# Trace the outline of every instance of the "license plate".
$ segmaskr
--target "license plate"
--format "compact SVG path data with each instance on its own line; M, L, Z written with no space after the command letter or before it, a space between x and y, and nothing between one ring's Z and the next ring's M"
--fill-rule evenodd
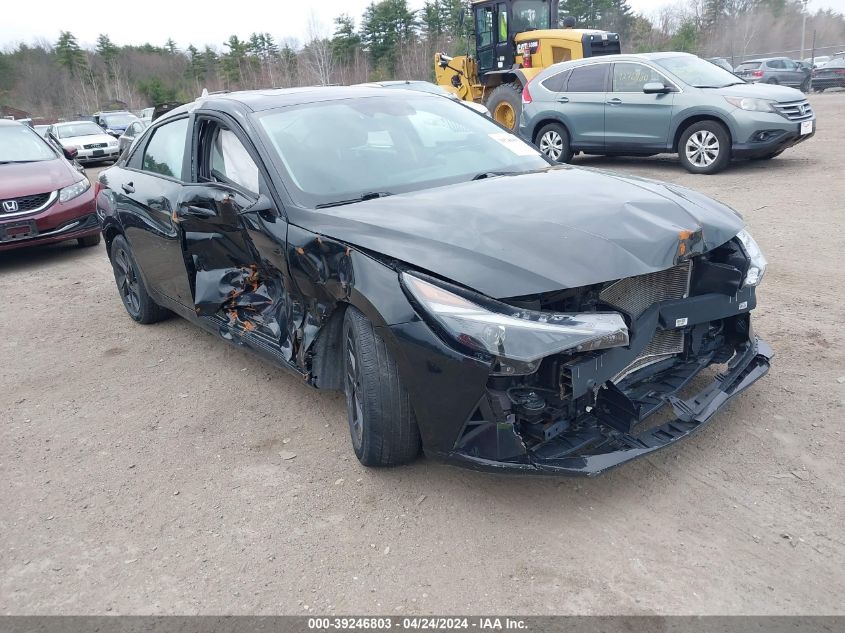
M812 133L813 129L813 120L808 120L810 121L805 121L801 122L800 127L800 135L806 135Z
M100 149L95 149L93 152L93 156L97 157L100 156L104 156L105 154L104 150Z
M24 222L0 225L0 242L9 242L33 237L38 234L37 228L33 220Z

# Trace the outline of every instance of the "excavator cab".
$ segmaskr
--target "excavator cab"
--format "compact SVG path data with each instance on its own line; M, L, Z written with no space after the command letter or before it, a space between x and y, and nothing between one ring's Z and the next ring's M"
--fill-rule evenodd
M559 0L473 0L471 7L475 55L448 57L439 52L435 57L436 82L462 99L484 103L494 119L509 129L515 129L521 109L521 92L525 84L545 68L555 63L592 56L621 53L618 34L597 30L572 28L575 23L568 17L564 22L564 28L559 28Z

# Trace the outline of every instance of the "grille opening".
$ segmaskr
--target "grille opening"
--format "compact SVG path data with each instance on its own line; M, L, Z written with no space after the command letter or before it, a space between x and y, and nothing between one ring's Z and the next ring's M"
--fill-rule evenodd
M611 283L603 288L598 296L602 302L619 309L636 319L656 302L681 299L688 297L692 265L691 261L686 261L671 268L653 273L626 278Z

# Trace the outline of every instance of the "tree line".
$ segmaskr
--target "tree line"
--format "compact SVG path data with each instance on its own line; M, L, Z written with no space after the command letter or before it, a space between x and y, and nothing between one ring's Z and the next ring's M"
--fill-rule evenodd
M347 84L396 78L432 80L434 53L465 54L475 48L468 0L426 0L421 9L411 9L407 0L381 0L372 2L361 17L339 14L330 25L321 24L312 13L303 40L276 37L268 32L255 32L244 38L233 34L219 46L207 44L180 49L171 38L162 45L118 45L102 33L93 47L83 47L72 33L63 30L56 42L21 43L0 53L0 103L47 117L69 117L92 112L120 101L133 109L168 101L189 101L206 89L210 91L306 85ZM802 4L799 0L680 0L649 16L633 12L627 0L561 0L560 14L575 18L577 26L619 32L626 52L676 50L732 58L737 63L752 53L793 51L797 58L801 40ZM814 31L818 47L845 44L845 16L831 11L820 11L807 17L806 42L808 50Z

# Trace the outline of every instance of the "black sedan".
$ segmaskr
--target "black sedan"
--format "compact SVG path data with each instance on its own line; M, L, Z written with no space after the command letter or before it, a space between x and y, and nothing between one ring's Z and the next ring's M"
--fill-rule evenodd
M845 88L845 59L834 59L823 66L812 71L812 89L817 92L822 92L827 89L836 87L841 88Z
M750 315L767 262L737 213L725 206L683 187L551 164L529 145L460 105L434 95L340 86L213 95L170 112L152 125L118 163L99 175L97 208L120 296L131 318L150 324L173 312L301 376L314 387L345 391L353 449L363 465L380 466L409 462L420 453L481 469L593 475L666 446L702 428L720 408L767 372L772 352L753 332ZM696 394L680 393L703 371L714 374ZM642 423L665 406L674 411L668 422L650 425Z

